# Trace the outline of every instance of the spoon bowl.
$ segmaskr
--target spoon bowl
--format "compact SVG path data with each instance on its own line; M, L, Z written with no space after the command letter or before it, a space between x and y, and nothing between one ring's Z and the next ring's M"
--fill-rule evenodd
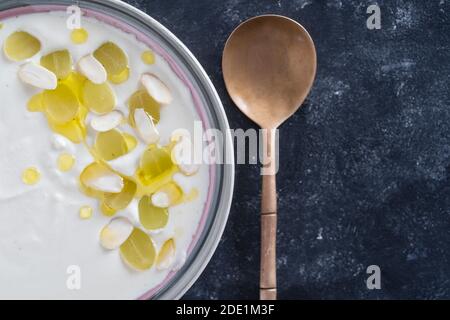
M253 18L241 24L230 36L225 46L222 63L224 79L228 91L232 99L242 112L263 128L269 129L276 128L287 119L300 107L307 95L313 83L316 71L316 53L313 41L307 31L298 23L291 19L276 15L265 15Z
M277 228L276 159L276 128L293 114L302 104L310 90L314 80L316 71L316 53L313 41L306 30L298 23L291 19L276 15L265 15L250 19L238 26L230 36L225 46L222 63L223 73L226 87L232 99L239 109L263 129L263 162L268 169L262 171L261 214L261 254L260 277L260 298L265 300L276 299L277 294L276 275L276 234Z

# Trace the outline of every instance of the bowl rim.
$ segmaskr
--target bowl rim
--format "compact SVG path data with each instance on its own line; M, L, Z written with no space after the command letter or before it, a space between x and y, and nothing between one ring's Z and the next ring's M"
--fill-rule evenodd
M228 119L219 96L211 80L199 62L192 53L175 35L159 22L143 11L131 5L120 0L81 0L76 2L64 0L44 0L40 1L24 0L5 0L0 7L0 11L21 7L46 5L53 6L79 5L82 9L85 4L89 9L93 5L105 6L132 16L140 22L147 26L171 46L176 54L182 58L184 66L190 68L188 72L194 77L198 87L202 90L202 94L209 100L204 104L204 108L211 112L216 117L216 123L223 134L224 164L221 164L222 170L218 184L217 205L210 208L207 217L213 216L209 226L205 225L201 231L202 237L195 240L194 246L187 258L192 260L189 265L185 264L182 269L186 268L182 272L178 272L160 287L157 286L149 289L137 299L148 299L153 298L165 300L174 299L180 299L195 282L203 272L216 250L221 239L227 222L233 197L235 176L234 151ZM111 13L106 11L102 14L108 15Z

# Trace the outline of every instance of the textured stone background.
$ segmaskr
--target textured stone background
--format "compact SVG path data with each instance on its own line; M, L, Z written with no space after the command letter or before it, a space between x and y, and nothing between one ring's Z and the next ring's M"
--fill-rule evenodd
M228 97L224 88L220 65L224 42L234 27L247 18L264 13L278 13L294 18L309 30L315 42L318 55L318 73L312 92L301 110L281 128L281 162L278 180L279 186L278 276L280 298L292 299L433 298L450 298L450 91L450 0L378 1L382 15L382 30L371 31L366 28L366 8L377 1L261 0L191 0L127 1L145 11L165 25L186 44L202 64L214 83L222 99L232 128L251 128L255 126L237 110ZM221 243L206 270L185 297L192 299L253 299L258 297L259 241L259 175L258 166L237 166L235 195L229 221ZM367 265L378 264L382 271L382 290L369 291L365 284Z

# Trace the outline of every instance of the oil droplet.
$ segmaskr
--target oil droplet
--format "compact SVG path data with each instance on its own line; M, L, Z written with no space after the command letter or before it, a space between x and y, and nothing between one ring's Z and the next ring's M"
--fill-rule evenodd
M104 193L104 197L103 202L105 208L102 207L104 213L108 216L108 214L113 214L117 211L125 209L130 203L135 196L137 187L136 183L130 180L124 180L124 185L120 193Z
M111 82L115 84L119 84L125 81L129 78L128 58L124 51L119 47L115 44L111 42L106 42L94 51L94 57L103 65L107 72L108 78Z
M146 90L139 90L132 95L129 99L128 103L130 112L129 113L129 120L130 124L134 127L135 126L134 115L135 109L142 108L153 118L154 124L158 123L160 119L160 105L148 94Z
M39 93L30 98L30 99L28 102L27 107L28 111L33 112L43 111L44 110L43 101L43 94L41 93Z
M58 169L63 172L66 172L70 170L73 166L75 162L75 159L73 155L65 153L64 153L59 156L57 161Z
M108 83L96 84L92 83L91 81L87 80L84 84L82 89L82 93L83 101L86 107L92 111L99 114L105 114L113 110L116 104L116 98L112 88Z
M82 44L86 42L88 38L88 33L85 29L81 28L79 29L74 29L71 33L71 39L74 44Z
M29 185L33 185L37 183L40 179L40 173L37 168L33 167L32 167L25 169L22 174L22 180L25 184Z
M88 206L84 206L80 208L79 213L80 218L84 220L89 219L92 217L93 211L92 207Z
M148 65L151 65L155 63L155 56L153 52L149 50L142 53L141 58L144 63Z
M122 259L124 259L127 264L133 268L139 270L145 270L150 268L154 264L156 256L156 249L154 244L151 238L143 231L135 227L133 231L128 238L120 247L120 252Z
M71 74L72 68L72 58L70 52L67 50L59 50L61 51L56 51L49 54L41 58L40 62L42 66L51 71L56 75L58 79L66 79Z
M100 209L101 209L102 214L108 217L111 217L115 215L117 211L109 207L104 203L101 203Z
M157 269L162 270L170 268L174 261L175 255L175 243L174 239L169 239L164 243L159 252L157 256L156 263Z
M186 202L188 202L193 201L197 199L199 195L199 192L197 188L192 188L188 194L187 194L183 200Z
M148 230L155 230L163 228L167 225L169 214L167 208L162 208L156 207L152 204L149 196L143 196L139 202L139 219L144 228Z
M115 75L112 75L108 76L108 79L114 84L120 84L128 80L130 75L130 70L128 66L126 69L119 74Z
M171 175L173 171L174 165L171 159L170 152L165 149L155 145L151 145L141 156L140 162L140 166L138 170L138 177L142 184L148 186L157 180L161 180L166 175Z
M55 90L48 90L44 91L43 99L42 101L45 108L46 113L51 121L57 124L65 124L75 119L77 115L80 108L80 104L74 91L68 86L64 84L59 84Z
M126 133L122 133L124 139L128 149L128 152L131 152L137 145L137 140L133 135Z
M8 36L8 37L5 41L3 49L5 54L8 59L15 61L22 61L30 58L40 51L41 47L40 41L32 35L26 32L22 31L18 31Z
M128 152L128 148L127 143L122 133L117 130L113 129L113 130L98 133L95 142L95 149L99 157L104 160L109 161L115 159L124 155Z

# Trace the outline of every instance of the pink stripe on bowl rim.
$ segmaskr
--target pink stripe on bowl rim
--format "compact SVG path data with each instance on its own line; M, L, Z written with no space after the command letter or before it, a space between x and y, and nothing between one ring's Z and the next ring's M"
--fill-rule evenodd
M82 10L85 16L94 18L135 36L138 40L146 45L163 58L164 58L174 72L178 77L184 83L191 93L196 111L202 122L204 128L211 128L206 114L205 107L202 102L200 96L196 90L192 82L190 82L186 74L167 51L163 49L159 43L142 32L122 21L102 13L84 8ZM190 255L204 229L208 215L209 210L211 206L215 181L215 174L214 165L210 165L209 174L209 185L207 198L200 221L195 234L188 248L187 256ZM0 19L4 19L16 16L41 12L60 11L65 11L68 6L58 5L31 5L29 6L16 8L7 10L0 12ZM155 295L161 289L174 277L177 271L171 271L161 283L152 288L137 299L142 300L148 299Z

